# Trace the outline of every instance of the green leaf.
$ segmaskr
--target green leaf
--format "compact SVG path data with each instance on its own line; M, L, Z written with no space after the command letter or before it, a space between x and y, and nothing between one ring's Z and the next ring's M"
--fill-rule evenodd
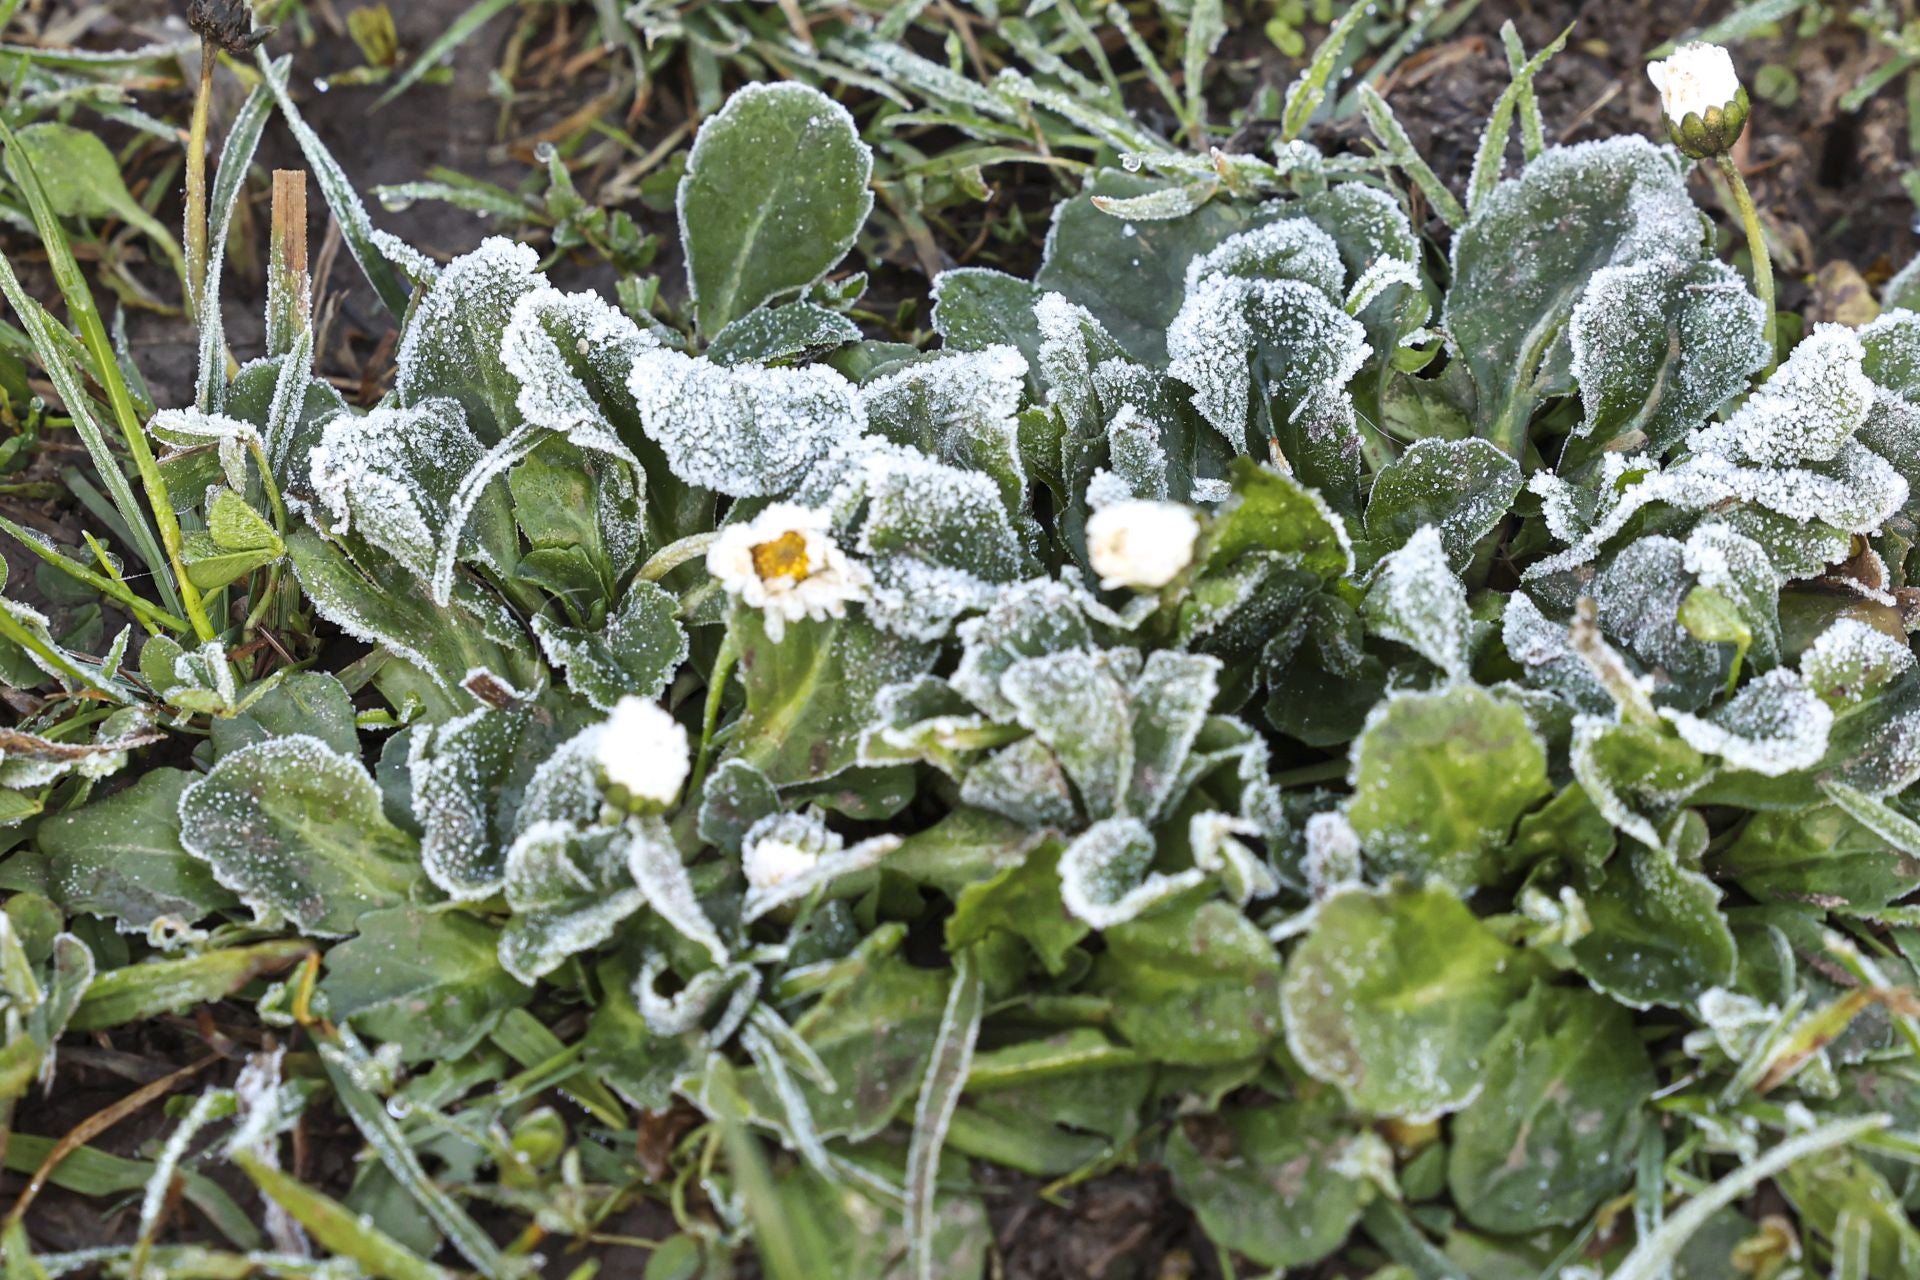
M100 1030L136 1022L165 1013L173 1013L233 995L255 979L281 971L313 952L312 945L302 940L288 939L207 951L181 959L161 959L110 970L98 975L85 993L68 1027L76 1031Z
M1825 805L1792 812L1755 813L1732 844L1713 863L1716 873L1729 874L1758 901L1809 902L1866 909L1884 906L1920 889L1920 859L1911 851L1894 846L1836 805Z
M1354 747L1354 793L1347 814L1371 862L1385 871L1439 876L1461 889L1492 882L1499 875L1498 856L1520 816L1550 792L1545 752L1521 708L1469 685L1458 685L1438 693L1412 693L1391 698L1378 709Z
M1345 1119L1336 1094L1325 1090L1294 1102L1241 1109L1185 1119L1173 1129L1164 1156L1178 1197L1195 1211L1209 1239L1245 1256L1261 1267L1288 1268L1311 1265L1341 1247L1371 1194L1345 1162L1359 1135Z
M238 893L262 920L281 916L316 934L350 934L364 912L405 902L421 876L416 842L386 820L376 783L359 762L340 754L316 737L298 735L265 740L224 756L210 772L187 788L180 801L182 843L192 855L207 863L218 882Z
M1075 945L1090 932L1088 926L1068 914L1061 901L1058 867L1063 845L1053 839L1029 852L1025 861L959 890L945 928L947 951L954 954L1000 930L1026 942L1049 975L1057 977L1066 972L1068 957Z
M1484 1088L1471 1104L1453 1117L1448 1162L1448 1185L1463 1215L1476 1226L1493 1233L1518 1235L1551 1226L1578 1224L1631 1178L1641 1127L1641 1110L1657 1081L1630 1014L1607 999L1587 991L1540 984L1513 1010L1486 1050Z
M1677 158L1635 135L1547 151L1518 178L1499 184L1460 231L1452 248L1453 285L1447 296L1443 324L1477 391L1476 431L1517 458L1534 404L1566 381L1552 356L1593 275L1602 269L1666 256L1693 261L1702 248L1701 222L1688 196Z
M353 698L336 677L318 671L290 671L238 717L212 719L210 728L216 756L223 756L246 745L271 738L305 734L319 738L336 753L357 758L360 748Z
M1429 1118L1464 1107L1482 1087L1489 1043L1530 981L1530 965L1478 921L1447 887L1433 881L1418 887L1400 883L1378 891L1349 888L1321 902L1307 937L1288 960L1280 995L1289 1048L1309 1075L1339 1086L1354 1108L1376 1115L1413 1119Z
M1464 570L1477 543L1503 519L1523 486L1519 464L1500 450L1483 440L1422 439L1412 443L1402 455L1376 473L1366 508L1366 530L1375 554L1385 554L1405 544L1422 525L1437 527L1449 558L1456 570Z
M1345 524L1315 491L1271 467L1238 458L1231 469L1232 492L1204 533L1195 557L1203 572L1226 566L1250 551L1273 552L1299 568L1331 580L1345 575L1355 567Z
M16 137L55 212L61 216L94 219L115 217L140 230L158 245L181 277L185 275L184 259L177 239L128 191L117 161L98 135L74 126L48 121L21 128Z
M499 932L478 919L452 911L430 912L411 907L399 907L364 915L357 936L327 952L321 989L327 997L330 1016L345 1020L378 1041L398 1044L406 1061L458 1059L485 1037L507 1010L523 1005L532 992L501 967L497 956Z
M780 642L767 637L761 612L743 606L735 609L729 628L739 649L739 665L746 701L729 753L759 769L777 786L829 778L858 763L860 735L875 718L875 700L883 688L921 673L932 663L933 648L882 632L857 616L824 622L805 620L788 624Z
M568 686L604 712L626 695L651 700L659 696L688 652L688 639L677 619L679 601L654 583L637 579L602 628L597 631L548 623L543 616L535 619L534 630L549 658L566 671Z
M1164 1062L1188 1065L1210 1065L1252 1058L1266 1051L1280 1030L1276 998L1281 982L1281 963L1270 942L1239 910L1223 902L1190 901L1104 931L1105 951L1097 960L1090 984L1113 1003L1113 1024L1142 1053Z
M861 341L861 329L844 315L807 300L776 307L752 310L740 316L714 337L706 352L710 360L727 365L751 363L766 365L814 360L848 343Z
M1602 884L1583 896L1592 931L1570 947L1577 968L1599 989L1622 1002L1643 1008L1655 1004L1684 1007L1709 987L1732 984L1737 952L1733 936L1718 908L1721 893L1703 874L1681 867L1670 852L1630 844L1608 863Z
M167 916L190 924L236 904L234 897L217 884L204 864L187 853L180 841L180 799L193 775L176 769L155 769L140 776L132 786L71 811L47 817L37 830L36 844L48 862L50 892L66 910L110 917L129 929L144 929Z
M699 329L710 336L761 304L819 281L850 249L871 208L872 155L846 110L809 85L753 84L734 93L723 109L703 123L688 157L676 202Z

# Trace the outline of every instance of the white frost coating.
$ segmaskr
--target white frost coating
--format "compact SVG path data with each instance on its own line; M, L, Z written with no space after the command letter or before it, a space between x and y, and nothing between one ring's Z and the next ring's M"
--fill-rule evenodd
M846 605L866 599L872 581L869 571L842 551L830 534L831 513L787 503L775 503L746 524L727 525L708 552L705 566L723 588L749 606L764 611L767 636L779 644L790 621L844 616Z
M1062 411L1069 423L1090 422L1094 416L1092 370L1103 360L1117 358L1119 347L1089 311L1056 293L1046 293L1034 304L1033 313L1040 340L1037 356L1040 376L1047 387L1049 403Z
M1256 899L1269 897L1279 892L1280 883L1273 870L1242 837L1260 837L1262 829L1250 820L1212 811L1194 814L1188 825L1189 842L1196 867L1220 880L1230 897L1242 906Z
M1189 501L1195 504L1216 504L1226 501L1231 494L1231 485L1228 480L1219 478L1197 477L1193 480ZM1340 530L1344 540L1344 525Z
M1421 282L1417 266L1406 259L1390 255L1384 255L1375 259L1356 280L1346 296L1344 308L1349 315L1356 315L1370 305L1390 288L1397 286L1418 288Z
M1828 626L1801 657L1800 670L1809 687L1834 708L1862 703L1913 669L1917 660L1908 645L1857 619L1841 618Z
M370 237L373 244L387 261L395 266L415 284L430 287L439 277L444 268L430 256L385 229L372 228Z
M1037 739L1027 736L995 752L968 770L959 791L963 804L1001 814L1031 828L1066 827L1074 821L1076 813L1074 797L1065 774L1053 752Z
M724 1044L746 1019L759 993L762 981L760 970L747 962L703 970L687 980L685 985L671 997L662 997L657 988L658 979L672 969L668 956L651 952L644 960L631 989L638 1009L649 1030L657 1035L675 1037L698 1031L707 1045ZM724 997L728 1000L725 1012L705 1030L709 1013Z
M1184 287L1190 295L1206 277L1216 275L1255 280L1294 280L1315 287L1329 302L1340 305L1346 273L1337 246L1329 234L1308 219L1296 218L1271 222L1227 237L1211 250L1188 261Z
M1312 897L1321 901L1343 887L1362 884L1362 853L1360 837L1342 811L1330 811L1309 815L1304 827L1305 854L1302 866Z
M1086 504L1091 511L1097 512L1109 506L1133 501L1136 496L1133 486L1122 476L1103 468L1095 471L1088 479L1084 493Z
M716 965L725 966L730 959L728 949L699 903L680 854L667 828L657 819L635 819L628 824L633 836L627 850L628 868L651 909L687 939L705 948Z
M1732 767L1775 777L1816 765L1825 755L1834 718L1832 709L1809 689L1797 673L1777 668L1744 686L1729 702L1703 718L1664 707L1660 713L1674 724L1683 740L1700 752L1719 756Z
M647 435L660 446L673 473L685 482L736 497L773 495L789 489L802 471L865 431L866 417L852 383L828 367L764 368L752 365L724 366L662 348L640 352L626 378Z
M1649 819L1634 809L1614 788L1594 756L1594 750L1600 738L1618 724L1614 718L1582 714L1574 718L1568 759L1574 776L1598 811L1612 826L1651 849L1663 851L1664 845L1658 831Z
M1820 324L1795 348L1785 363L1726 422L1698 429L1688 437L1688 447L1696 452L1715 454L1734 462L1764 467L1786 467L1834 460L1865 418L1873 399L1873 385L1863 371L1864 349L1852 330L1838 324Z
M623 787L633 797L662 806L672 804L690 772L689 740L685 728L657 703L629 695L618 700L594 742L595 758L607 782Z
M638 889L617 883L619 853L612 831L585 833L571 823L540 820L529 825L510 846L504 864L503 893L513 912L496 948L503 968L524 982L533 983L573 955L599 945L611 937L617 926L640 908L645 898Z
M1579 508L1582 490L1545 470L1534 473L1526 487L1540 499L1542 519L1551 535L1566 545L1578 543L1586 534L1590 525ZM1618 456L1609 454L1608 461Z
M772 814L760 819L749 829L743 842L742 868L749 887L741 907L743 922L750 922L787 903L796 901L839 877L874 866L903 843L897 836L882 836L848 847L840 835L830 830L817 812L810 810L804 813Z
M1112 473L1100 472L1095 478L1110 474L1127 489L1125 496L1164 501L1168 496L1167 475L1169 465L1161 428L1130 403L1124 403L1116 410L1107 428ZM1097 507L1092 485L1090 481L1087 495L1089 503Z
M867 599L868 617L886 631L926 643L945 638L958 618L988 608L1003 588L1000 584L977 577L963 569L929 563L904 556L890 556L873 561Z
M1256 388L1250 363L1258 348L1273 350L1284 368L1288 385L1260 389L1262 400L1278 396L1288 421L1344 402L1344 387L1371 354L1364 328L1314 287L1296 280L1252 280L1212 274L1200 279L1189 291L1167 333L1168 373L1192 389L1194 406L1238 451L1246 451L1248 421Z
M1679 47L1669 58L1648 64L1648 76L1660 94L1663 113L1672 120L1679 123L1689 115L1705 116L1709 110L1723 110L1731 106L1738 96L1741 84L1728 50L1716 44L1693 42Z
M440 362L441 351L432 344L473 329L476 315L508 313L516 299L541 284L538 254L530 247L499 236L486 238L473 252L452 260L438 275L433 287L419 300L396 355L395 391L401 403L411 403L423 385L436 388L469 383L475 371L464 367L444 367Z
M1004 588L984 615L958 624L962 655L949 682L957 692L997 720L1013 719L1015 707L1000 691L1000 678L1020 658L1091 646L1093 637L1073 588L1051 578L1038 578Z
M935 454L987 472L1008 466L1019 475L1018 418L1026 386L1028 364L1017 348L997 343L977 351L945 351L862 385L857 393L868 422L931 431Z
M1101 575L1102 589L1159 590L1190 566L1200 526L1193 512L1182 504L1154 501L1130 500L1102 505L1086 522L1088 558L1094 571Z
M1854 440L1842 443L1833 461L1809 467L1770 469L1744 467L1714 453L1697 453L1667 470L1651 469L1613 497L1613 505L1574 546L1529 568L1522 577L1534 580L1584 565L1644 507L1661 502L1684 511L1705 511L1735 500L1748 502L1801 522L1823 522L1853 533L1871 533L1904 505L1908 494L1908 483L1885 459Z
M457 901L483 898L499 890L504 861L494 864L497 848L491 828L487 790L481 776L482 760L489 744L463 742L467 735L479 729L494 709L484 705L441 725L418 724L411 739L407 764L413 810L423 825L420 853L423 869L434 884Z
M1437 527L1423 524L1405 545L1382 559L1364 602L1365 615L1370 631L1413 649L1455 681L1467 677L1472 621L1465 587L1454 574Z
M458 402L434 397L407 408L377 408L363 417L344 415L328 422L310 456L311 481L319 503L333 519L336 534L353 530L397 559L423 581L434 575L440 537L449 524L448 496L484 456L481 444L468 427Z
M555 749L552 755L537 767L527 785L515 821L522 831L539 822L559 822L581 827L595 821L603 806L598 760L599 740L605 729L604 720L581 731Z
M252 447L265 451L265 440L252 424L217 413L204 413L194 409L176 410L160 410L149 422L148 431L157 439L173 447L190 448L216 442L223 474L229 487L242 494L246 491L248 480L244 450Z
M1074 839L1062 855L1058 865L1062 903L1069 914L1096 929L1108 929L1134 919L1151 906L1203 882L1206 874L1196 867L1170 875L1149 870L1157 849L1150 829L1136 818L1109 818L1095 823Z

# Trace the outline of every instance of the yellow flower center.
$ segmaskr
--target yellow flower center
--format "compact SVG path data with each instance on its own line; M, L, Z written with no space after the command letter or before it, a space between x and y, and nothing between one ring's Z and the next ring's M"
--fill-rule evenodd
M758 576L764 581L786 576L797 584L809 578L811 570L806 551L806 539L800 531L788 531L775 540L754 545L751 550L753 565Z

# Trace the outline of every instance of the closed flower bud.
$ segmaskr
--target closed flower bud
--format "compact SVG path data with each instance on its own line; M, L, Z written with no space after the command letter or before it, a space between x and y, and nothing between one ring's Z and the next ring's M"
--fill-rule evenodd
M1738 139L1749 115L1749 99L1726 49L1716 44L1694 43L1682 47L1666 60L1650 64L1647 73L1660 94L1663 114L1672 142L1691 158L1704 159L1726 154Z
M1087 522L1086 530L1089 559L1105 590L1126 587L1141 590L1156 590L1165 586L1191 563L1199 526L1193 511L1177 503L1127 499L1101 507Z
M610 791L618 792L608 798L626 807L657 809L667 807L675 800L688 775L690 763L688 733L663 707L638 697L628 696L620 698L600 730L595 752L596 762Z

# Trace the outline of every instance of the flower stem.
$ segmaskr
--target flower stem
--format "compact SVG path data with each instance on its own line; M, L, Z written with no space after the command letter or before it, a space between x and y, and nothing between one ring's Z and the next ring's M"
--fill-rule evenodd
M209 270L209 237L207 165L209 123L213 76L218 52L212 41L203 38L199 86L191 117L186 162L185 222L188 306L189 314L201 323L202 296Z
M1738 166L1728 154L1720 154L1717 161L1733 192L1749 243L1755 289L1764 306L1764 335L1767 357L1763 378L1771 375L1778 363L1775 308L1775 294L1772 266L1757 210L1748 187Z

